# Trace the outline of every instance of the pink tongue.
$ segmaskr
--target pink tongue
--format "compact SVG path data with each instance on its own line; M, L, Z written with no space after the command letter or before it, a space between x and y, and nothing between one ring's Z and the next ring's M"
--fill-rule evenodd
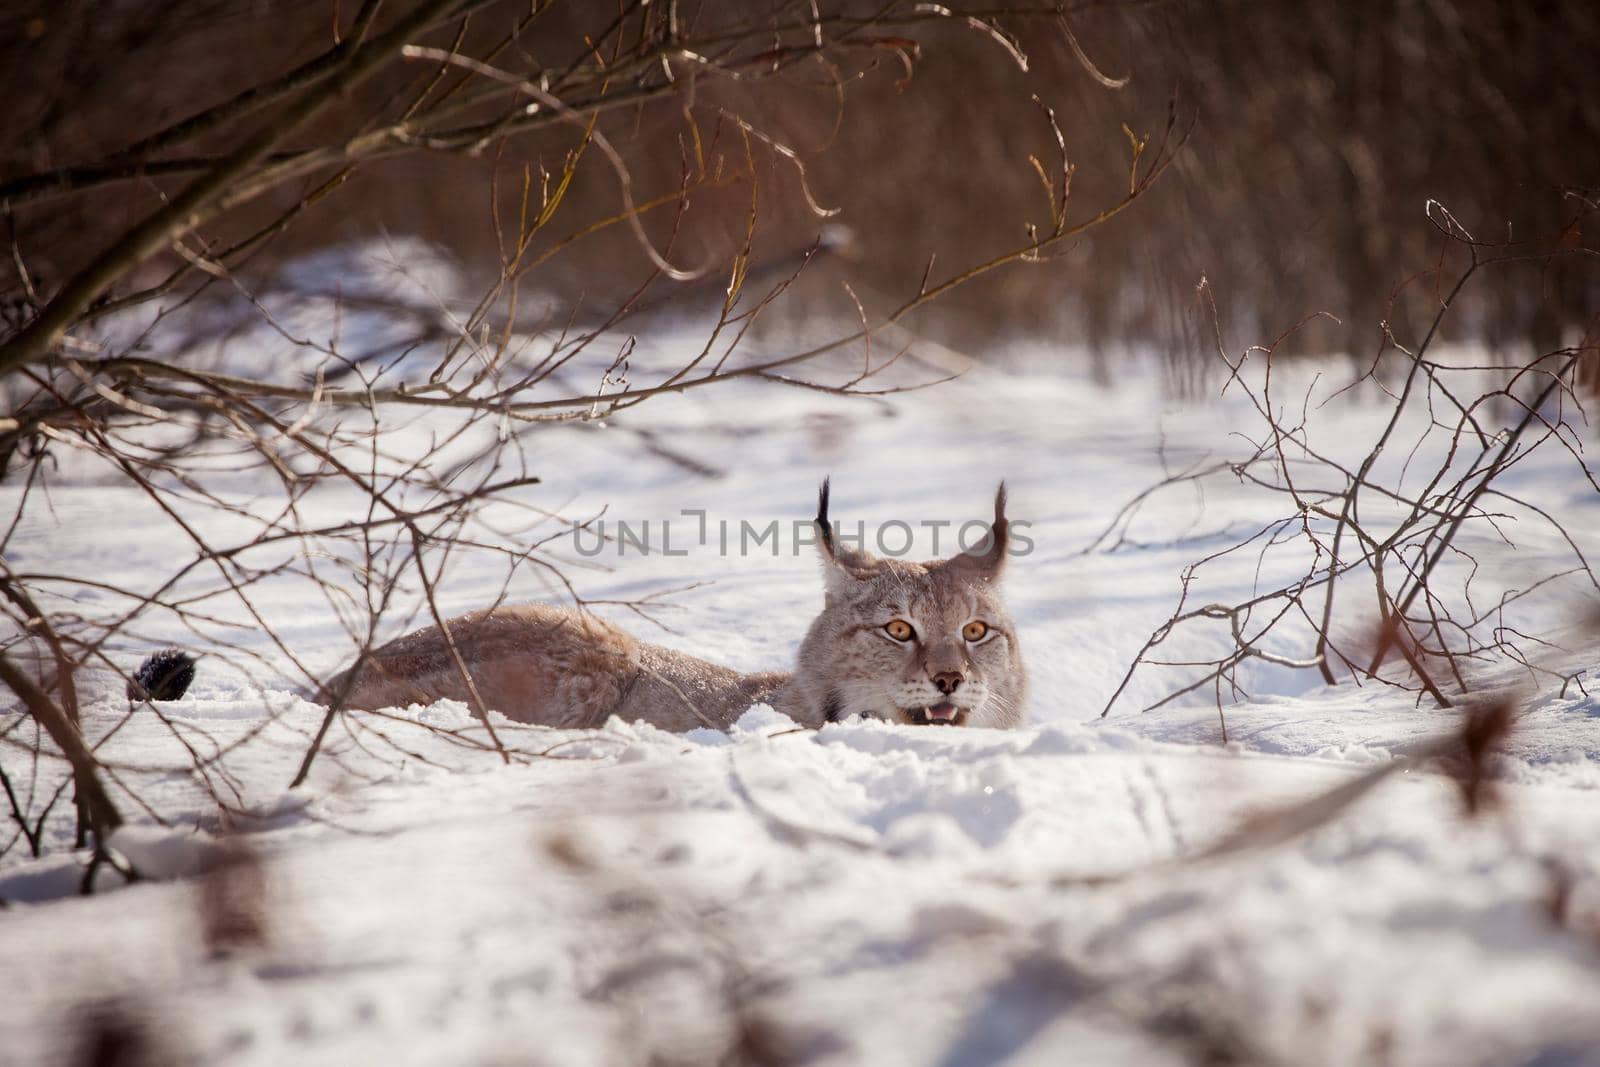
M926 708L926 715L931 720L953 720L956 715L956 709L954 705L949 703L941 703Z

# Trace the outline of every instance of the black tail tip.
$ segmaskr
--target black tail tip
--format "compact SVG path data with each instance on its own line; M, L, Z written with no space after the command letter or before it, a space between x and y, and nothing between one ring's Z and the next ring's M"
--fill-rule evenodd
M130 700L176 701L182 698L194 680L197 661L195 657L179 649L169 648L154 653L143 661L128 682L127 695Z

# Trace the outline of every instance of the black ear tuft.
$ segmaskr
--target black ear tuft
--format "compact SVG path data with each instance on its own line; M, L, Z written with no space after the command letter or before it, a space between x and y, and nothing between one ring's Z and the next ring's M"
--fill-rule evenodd
M992 528L993 543L990 550L993 554L1003 557L1008 541L1009 522L1005 513L1008 497L1006 484L1003 480L999 483L994 504L994 517Z
M818 527L820 543L829 557L836 555L833 535L828 515L830 494L830 478L825 476L819 490L819 502L818 511L815 521Z
M195 657L179 649L169 648L155 653L145 659L128 682L127 695L130 700L139 701L147 700L172 701L181 699L194 680L197 662Z

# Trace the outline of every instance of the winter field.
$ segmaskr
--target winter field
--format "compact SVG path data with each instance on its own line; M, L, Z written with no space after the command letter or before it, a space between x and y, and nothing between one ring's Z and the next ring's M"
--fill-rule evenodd
M452 614L493 601L582 598L639 636L746 670L786 667L822 596L817 563L803 536L821 477L833 476L833 517L899 548L903 523L918 556L945 555L962 521L983 519L1001 477L1033 547L1009 560L1006 589L1031 674L1030 728L1008 733L849 721L809 732L758 706L729 731L673 735L625 722L569 733L494 720L509 764L460 704L337 718L304 785L288 788L323 717L285 653L325 676L353 655L352 618L329 560L293 558L250 590L258 620L220 600L209 632L153 616L112 650L122 670L165 642L204 654L187 698L130 713L117 678L88 679L83 718L130 822L111 842L142 880L101 867L89 896L67 809L46 822L41 858L15 841L0 859L0 1063L78 1063L91 1031L145 1045L155 1062L285 1063L1350 1064L1600 1065L1600 729L1593 589L1573 565L1599 547L1600 503L1575 451L1551 440L1501 475L1508 492L1562 522L1570 539L1526 506L1463 527L1437 584L1472 580L1472 612L1512 647L1462 664L1474 700L1512 702L1512 731L1486 762L1494 797L1470 816L1450 746L1468 713L1418 694L1398 659L1385 671L1400 687L1288 665L1312 655L1311 631L1285 624L1227 681L1145 712L1234 646L1223 618L1173 628L1122 686L1135 655L1176 607L1186 566L1245 541L1192 572L1187 606L1237 603L1302 575L1309 559L1287 500L1227 471L1153 492L1131 516L1120 509L1163 478L1250 454L1266 432L1243 387L1262 386L1259 361L1228 391L1175 400L1152 365L1095 385L1075 353L1042 346L999 352L936 388L866 399L747 381L657 399L613 423L541 427L525 449L534 484L485 509L474 536L516 550L539 543L542 566L488 550L451 556L436 582L439 606ZM13 571L166 575L179 545L170 513L69 458L27 509L4 554ZM1383 431L1392 405L1374 384L1335 395L1356 373L1342 361L1275 371L1271 392L1319 447L1353 465ZM220 453L207 483L240 513L202 508L175 485L169 504L223 543L280 505L272 471L232 472ZM30 758L37 728L8 705L0 760L31 811L63 780L60 760ZM1412 486L1442 461L1423 417L1406 417L1373 474ZM1351 648L1371 647L1378 623L1353 578L1334 626ZM688 328L641 341L634 373L699 345ZM335 522L367 504L332 488L302 502L304 522ZM427 621L409 584L380 628L387 638ZM260 358L284 341L263 329L232 338L222 359ZM390 444L420 454L442 423L421 415ZM86 584L64 592L89 616L116 608ZM648 550L614 536L649 521Z

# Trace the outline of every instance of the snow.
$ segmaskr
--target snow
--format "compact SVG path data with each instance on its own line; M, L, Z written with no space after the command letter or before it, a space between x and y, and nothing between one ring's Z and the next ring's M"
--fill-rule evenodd
M553 426L530 439L539 484L517 500L579 518L672 521L682 556L615 551L585 558L566 534L548 547L586 598L619 601L702 583L654 605L659 624L601 607L636 633L747 670L785 665L821 596L816 564L789 532L813 512L815 484L833 474L833 514L846 523L984 518L996 482L1006 479L1036 550L1009 562L1008 593L1031 671L1031 727L1017 732L837 724L805 732L768 707L751 708L730 731L680 734L615 721L591 733L494 723L519 760L506 766L459 703L340 719L307 784L288 789L323 710L304 697L283 655L256 630L216 630L256 657L205 652L189 698L130 716L106 678L84 716L103 758L126 768L115 791L132 823L111 840L144 880L101 868L99 893L78 896L85 856L70 851L70 821L47 826L47 854L0 856L0 1063L69 1063L95 1011L142 1028L163 1060L217 1064L718 1062L741 1037L746 1061L887 1064L1283 1062L1305 1064L1600 1064L1600 704L1585 691L1598 641L1578 625L1574 586L1517 602L1516 625L1560 640L1536 664L1576 683L1507 662L1484 664L1472 682L1486 692L1515 694L1522 711L1494 770L1502 804L1470 820L1458 787L1436 763L1395 764L1460 724L1460 712L1314 673L1258 664L1220 714L1210 692L1140 715L1184 680L1181 668L1143 667L1106 718L1099 716L1132 656L1173 608L1182 567L1280 515L1283 503L1224 478L1155 495L1120 534L1086 553L1124 502L1160 477L1236 449L1250 412L1237 395L1176 401L1133 365L1114 389L1089 384L1071 352L1035 347L994 353L963 380L926 391L853 402L768 384L666 396L607 428ZM50 488L49 507L30 509L7 561L83 572L162 575L172 535L148 502L69 463ZM284 642L318 672L345 662L351 638L322 592L286 570L253 587L253 601ZM1489 587L1560 569L1568 548L1556 532L1524 517L1513 523L1515 550L1470 531ZM1570 455L1540 452L1507 476L1587 537L1600 503L1572 477ZM1386 768L1401 768L1311 831L1210 852L1241 830ZM206 937L218 884L247 847L262 931L220 946ZM1291 555L1226 557L1202 570L1193 603L1238 599L1303 565ZM1318 409L1313 431L1341 455L1360 454L1387 414L1372 393ZM446 611L466 610L497 594L509 571L504 557L461 556L439 584ZM780 551L719 552L715 524L780 520ZM14 781L31 781L30 726L7 711L1 759ZM170 620L152 619L114 650L124 666L158 643L199 639ZM561 531L510 506L485 518L507 541ZM1227 630L1175 634L1162 656L1173 661L1215 654ZM510 571L510 595L560 599L564 593L533 568ZM273 486L219 466L214 485L270 503ZM304 502L316 522L353 506L335 492ZM179 742L222 753L208 784ZM204 519L214 537L248 537L241 515ZM703 508L713 532L708 544L678 541ZM668 359L693 334L665 332L649 340ZM217 818L209 789L245 815L228 827ZM246 332L232 343L273 351L272 335ZM385 634L416 619L415 589ZM77 595L85 612L114 607L88 591ZM1331 393L1347 365L1317 367ZM126 800L130 786L170 827Z

